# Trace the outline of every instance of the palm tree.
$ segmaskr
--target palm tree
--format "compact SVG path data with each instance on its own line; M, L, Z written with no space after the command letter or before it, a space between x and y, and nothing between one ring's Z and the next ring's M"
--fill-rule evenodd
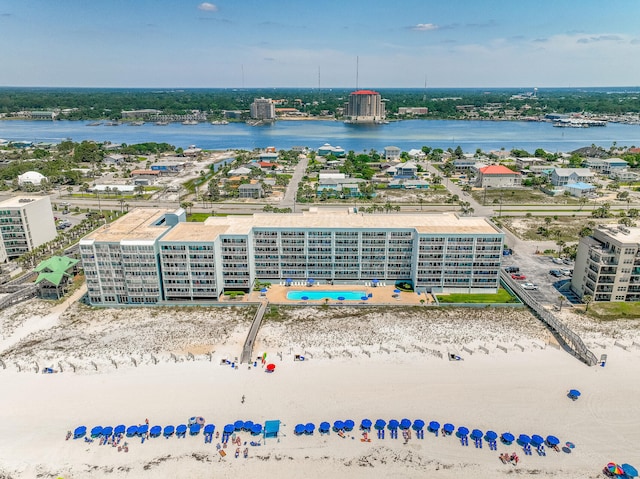
M564 295L560 295L558 296L559 304L559 310L561 313L562 309L563 303L565 299Z
M589 311L588 310L589 304L593 301L593 297L590 295L584 295L582 298L582 300L586 307L585 308L585 312Z

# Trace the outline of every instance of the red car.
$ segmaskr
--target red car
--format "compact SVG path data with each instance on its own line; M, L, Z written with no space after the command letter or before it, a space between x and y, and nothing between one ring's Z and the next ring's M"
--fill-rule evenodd
M526 276L525 275L517 274L513 274L511 275L512 279L517 280L526 280Z

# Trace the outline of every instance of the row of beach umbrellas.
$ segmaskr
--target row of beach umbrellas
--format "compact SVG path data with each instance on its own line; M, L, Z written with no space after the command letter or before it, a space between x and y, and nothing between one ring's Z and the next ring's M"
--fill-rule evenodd
M623 478L633 478L638 477L638 470L633 466L629 464L623 464L619 465L615 463L611 462L604 467L606 471L613 476L617 476Z

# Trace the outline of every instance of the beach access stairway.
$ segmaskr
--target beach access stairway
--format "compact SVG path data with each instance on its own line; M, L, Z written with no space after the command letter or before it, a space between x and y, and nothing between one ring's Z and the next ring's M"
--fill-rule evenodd
M38 292L38 287L32 284L30 285L23 285L19 290L12 292L7 296L0 300L0 310L7 308L15 304L37 296Z
M254 343L263 318L269 303L265 299L260 305L253 320L248 334L243 347L240 363L250 363L251 361Z
M590 366L595 366L598 362L596 356L589 350L580 337L552 313L546 309L537 300L528 290L524 290L517 281L513 280L505 271L501 271L501 279L525 305L532 309L536 316L544 322L557 337L559 337L569 350L579 359Z

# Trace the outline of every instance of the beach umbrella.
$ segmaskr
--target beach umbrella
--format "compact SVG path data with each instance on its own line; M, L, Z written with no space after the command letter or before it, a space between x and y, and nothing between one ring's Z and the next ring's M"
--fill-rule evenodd
M531 443L531 437L525 434L520 434L518 438L518 442L522 445L526 445Z
M373 280L372 278L372 284L377 285L379 281L379 280L374 278Z
M372 421L368 419L363 419L361 422L361 426L360 424L361 429L368 430L372 427Z
M535 446L533 447L537 447L540 445L544 443L544 439L542 436L534 434L534 435L531 436L531 445Z
M102 435L106 437L111 436L113 433L113 427L109 426L102 428Z
M412 428L417 431L419 431L423 429L425 425L425 423L423 420L419 419L418 419L414 421L413 424Z
M101 434L102 436L102 427L100 426L96 426L91 429L90 434L93 437L99 437Z
M187 425L183 424L181 424L176 427L176 434L177 434L181 435L186 433L187 429Z
M146 424L144 424L140 426L139 425L137 433L139 436L143 436L144 435L148 432L149 428L150 427Z
M271 363L266 366L266 370L269 372L273 372L275 370L276 366L275 364Z
M315 429L315 424L311 423L307 423L305 426L305 434L313 434Z
M163 432L164 436L168 436L166 437L173 435L175 430L174 426L170 425L166 426L165 425Z
M314 279L312 278L310 278L307 280L309 284L313 284L314 283Z
M267 288L263 288L259 291L262 293L264 293L268 292L268 289Z
M458 428L458 435L462 437L467 436L469 433L469 429L463 426L459 427Z
M213 424L209 424L205 425L203 430L204 434L213 434L215 430L215 425ZM153 432L153 427L152 430Z
M497 433L491 430L490 430L485 433L485 438L489 441L494 441L496 440L498 436Z
M409 420L410 419L404 418L400 421L400 428L404 430L409 429L411 426L411 421Z
M483 433L481 430L477 429L473 429L470 435L472 439L477 440L477 439L481 439L483 437Z
M87 430L86 426L79 426L81 427L77 427L74 431L74 438L77 438L82 437L86 434L86 430Z
M559 444L560 441L559 440L557 437L550 435L548 437L547 435L546 441L550 446L554 446Z
M150 429L150 433L151 437L159 437L162 431L162 427L157 425L155 426L154 426Z
M575 389L571 389L568 394L570 398L577 398L581 396L581 392L579 390Z
M429 430L433 431L434 432L438 431L440 427L440 423L436 421L431 421L428 426Z
M340 296L336 299L339 301L344 301L345 299L345 297L344 296Z
M608 463L606 467L610 474L615 475L620 475L624 474L624 472L622 468L618 465L614 463Z
M223 432L227 434L229 434L233 433L235 429L234 424L226 424L223 429Z
M326 432L328 432L330 429L331 428L330 423L329 423L325 421L323 422L321 422L319 426L319 430L321 433Z
M374 428L378 430L384 429L386 425L386 421L382 419L377 419L375 423Z
M336 420L338 421L335 421L333 426L334 430L338 431L344 429L345 426L343 421Z
M240 420L236 420L234 424L234 428L237 432L238 431L242 429L244 425L244 421Z
M262 425L260 424L254 424L254 425L251 430L252 435L259 435L262 431Z
M191 435L198 435L201 429L201 425L197 423L196 423L189 426L189 431Z
M391 430L396 430L399 426L399 421L398 421L394 419L390 420L388 424L388 428Z
M638 477L638 471L634 466L625 463L621 465L622 470L623 470L625 475L631 478Z
M126 426L122 424L117 426L114 429L114 433L115 435L119 435L124 434L126 430Z
M449 434L453 433L453 432L455 428L453 424L449 423L445 423L443 426L443 430L447 433Z
M398 289L394 289L393 292L394 294L398 294L402 292Z
M515 438L514 435L508 432L504 432L501 437L504 442L509 443L513 442Z
M297 435L300 435L304 433L305 431L305 425L303 424L297 424L294 429L294 433Z
M129 426L126 430L126 435L130 437L133 436L137 435L138 431L138 426L132 425L133 426Z
M351 431L355 427L355 423L353 420L347 419L349 420L344 421L344 429L347 431Z
M288 278L284 281L287 283L291 283L292 281L292 279Z
M253 421L245 421L242 429L246 431L250 431L252 428L254 424Z
M202 417L197 417L196 419L196 423L202 426L203 425L205 424L205 419Z

